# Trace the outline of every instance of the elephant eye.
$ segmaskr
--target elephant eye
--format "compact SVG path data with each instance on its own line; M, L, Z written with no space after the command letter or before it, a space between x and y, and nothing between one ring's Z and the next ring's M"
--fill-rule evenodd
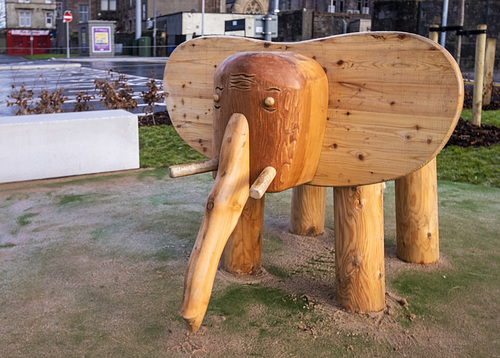
M276 102L274 98L272 97L265 98L263 105L264 103L263 109L264 109L269 112L273 112L276 111L276 108L274 108L275 102Z
M214 106L216 109L220 109L221 107L219 103L221 98L221 94L218 92L222 92L223 88L221 87L216 87L215 90L216 90L213 96Z

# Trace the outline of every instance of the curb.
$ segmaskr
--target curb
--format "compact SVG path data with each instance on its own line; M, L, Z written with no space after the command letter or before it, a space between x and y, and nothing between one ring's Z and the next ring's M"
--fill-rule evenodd
M63 63L57 63L53 64L30 64L8 65L0 65L0 71L15 70L41 69L54 68L80 68L82 64L78 63L73 63L69 64Z

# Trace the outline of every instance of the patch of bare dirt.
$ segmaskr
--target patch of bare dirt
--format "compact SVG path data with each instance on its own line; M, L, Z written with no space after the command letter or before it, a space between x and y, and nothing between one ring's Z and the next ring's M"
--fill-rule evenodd
M476 147L496 145L500 144L500 128L490 125L485 125L477 126L468 121L466 121L460 118L455 129L446 145L454 145L464 147Z
M482 106L483 110L496 110L500 109L500 87L493 87L492 92L492 100L490 104ZM464 101L463 108L466 109L471 109L473 106L473 85L465 85L464 97Z
M139 117L139 126L145 126L166 125L171 125L172 123L171 121L167 110L163 110L165 111L160 111L144 116Z

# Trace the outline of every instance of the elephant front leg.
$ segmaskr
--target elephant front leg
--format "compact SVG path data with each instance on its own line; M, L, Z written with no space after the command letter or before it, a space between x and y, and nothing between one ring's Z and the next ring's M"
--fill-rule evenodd
M227 243L221 258L220 267L226 271L237 274L255 274L259 272L261 268L262 248L265 199L265 195L260 199L249 198L246 204L242 214L236 226Z

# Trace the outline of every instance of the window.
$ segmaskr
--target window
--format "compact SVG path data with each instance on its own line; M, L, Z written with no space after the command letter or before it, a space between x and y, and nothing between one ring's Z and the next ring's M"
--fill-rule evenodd
M51 4L52 2L52 0L45 0L46 5L47 4Z
M50 13L46 13L45 24L47 28L52 28L53 24L53 14L52 12Z
M19 26L22 27L31 27L31 13L27 11L20 11L19 14Z
M146 19L146 5L144 2L142 5L142 20L145 21Z
M79 22L88 22L88 5L79 5Z
M335 0L337 1L333 1L333 3L335 7L335 12L344 12L344 0Z
M30 0L18 0L18 3L30 3Z
M101 0L101 10L104 11L116 11L116 0Z

